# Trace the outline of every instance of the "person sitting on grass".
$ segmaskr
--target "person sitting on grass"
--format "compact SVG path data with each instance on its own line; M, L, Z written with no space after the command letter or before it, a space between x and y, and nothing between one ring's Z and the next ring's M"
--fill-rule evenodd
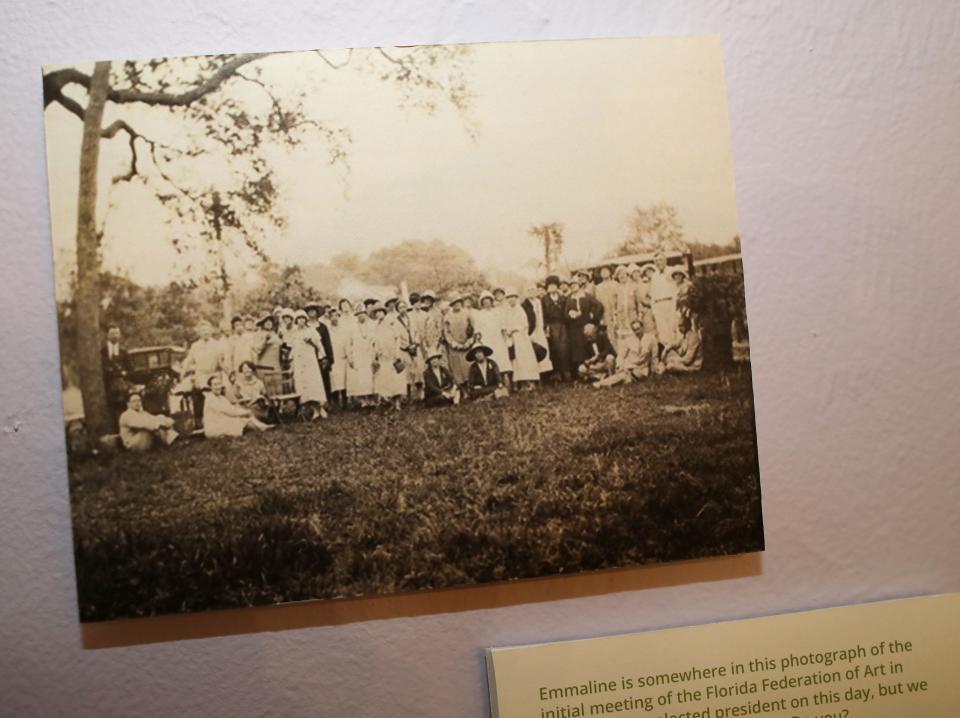
M171 445L180 435L174 430L174 420L169 416L151 414L143 409L141 393L133 392L128 395L127 408L119 417L119 431L122 444L128 451L143 452L152 448L158 440L167 445Z
M616 368L616 354L608 337L605 332L598 331L597 326L591 323L584 325L583 332L585 341L586 359L578 366L578 376L585 381L593 381L606 378L613 374Z
M623 383L627 384L651 376L651 367L655 358L650 351L656 351L655 344L653 349L643 342L643 324L639 319L634 319L630 326L631 334L622 338L615 364L616 368L614 373L607 377L594 382L593 387L608 387Z
M270 405L266 393L264 382L257 376L254 365L251 361L244 361L239 365L238 373L233 384L234 399L237 404L250 410L251 414L259 420L266 421L270 413Z
M469 373L469 388L471 396L478 400L495 399L508 396L509 392L504 385L502 377L496 362L490 358L494 352L491 348L482 344L478 344L470 349L467 354L468 361L472 362Z
M675 342L665 346L662 358L662 363L664 371L687 372L699 371L702 367L703 359L700 331L691 317L684 316L680 320L677 329L677 338Z
M455 383L451 372L442 365L442 355L439 349L429 351L427 358L427 368L424 373L423 379L425 391L425 406L432 407L450 404L459 405L461 398L460 389Z
M259 420L253 416L250 410L232 403L226 395L223 381L219 375L213 375L208 382L209 391L204 403L204 411L203 418L205 435L209 438L225 436L240 436L248 428L258 431L263 431L274 427Z

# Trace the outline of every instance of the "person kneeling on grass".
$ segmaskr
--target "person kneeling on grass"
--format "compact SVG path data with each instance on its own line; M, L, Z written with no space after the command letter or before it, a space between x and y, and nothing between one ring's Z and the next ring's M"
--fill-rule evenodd
M655 357L652 353L656 348L656 344L651 345L643 339L644 335L643 323L635 318L630 325L631 333L621 338L619 345L619 352L615 361L615 372L609 376L594 382L593 387L607 387L623 383L627 384L650 376Z
M240 436L248 428L259 431L263 431L274 427L259 420L253 416L250 410L232 403L225 394L224 384L219 375L213 375L208 382L209 392L205 399L204 406L203 422L205 435L209 438L225 436Z
M680 321L677 330L677 340L664 348L662 359L663 366L666 371L687 372L698 371L702 368L703 358L700 331L691 317L685 316Z
M503 383L502 377L496 362L490 358L493 353L492 349L486 345L478 344L469 350L466 357L471 363L468 382L471 396L478 400L502 398L508 396L509 392Z
M583 329L586 355L586 359L578 366L578 376L585 381L593 381L607 378L615 372L616 366L616 355L607 334L598 330L595 324L587 323Z
M429 407L450 404L456 405L460 403L461 397L460 390L454 382L452 374L441 363L442 355L440 351L435 349L428 352L427 361L428 366L424 373L423 379L425 391L425 405Z
M119 417L119 431L122 444L129 451L141 452L149 450L159 440L168 445L172 444L179 435L173 428L174 420L168 416L151 414L143 409L142 396L136 392L131 392L127 400L127 408Z
M267 397L264 383L256 374L253 362L246 360L239 365L238 374L232 386L235 402L241 406L250 410L251 414L259 420L266 421L270 414L270 403Z

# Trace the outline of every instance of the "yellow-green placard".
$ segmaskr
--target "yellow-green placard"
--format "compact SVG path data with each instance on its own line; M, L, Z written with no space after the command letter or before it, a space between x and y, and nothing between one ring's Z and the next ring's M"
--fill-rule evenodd
M960 718L960 593L881 602L723 623L558 643L489 649L487 659L492 715L501 718L576 718L595 716L674 718L734 718L753 716L796 718Z

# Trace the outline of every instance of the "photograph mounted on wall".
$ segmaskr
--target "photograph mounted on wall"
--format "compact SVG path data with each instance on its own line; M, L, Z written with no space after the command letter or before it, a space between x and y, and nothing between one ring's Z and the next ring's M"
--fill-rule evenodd
M721 46L716 36L402 47L91 62L44 67L43 89L66 444L80 620L89 621L434 589L760 551L764 544L747 318Z

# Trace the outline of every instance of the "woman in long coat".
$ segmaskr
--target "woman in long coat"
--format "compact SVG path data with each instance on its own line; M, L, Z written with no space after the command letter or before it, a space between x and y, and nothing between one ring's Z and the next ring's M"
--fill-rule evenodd
M470 363L466 358L466 353L472 345L473 326L470 315L463 307L463 297L454 297L451 301L449 310L443 319L443 341L447 345L449 364L454 381L458 385L465 385L468 380Z
M474 342L486 345L492 352L492 358L500 369L502 375L505 375L512 370L508 349L504 336L502 321L503 315L500 309L494 306L494 296L489 292L483 292L480 296L480 308L473 313Z
M346 380L346 387L347 397L356 399L363 405L368 405L370 396L374 393L373 370L374 352L372 323L368 322L366 311L362 303L358 303L357 307L354 313L354 321L347 336L346 351L348 369Z
M509 290L506 294L506 302L501 308L508 344L514 348L512 362L513 382L529 382L529 389L534 388L539 380L539 368L530 335L532 328L527 312L517 303L519 298L517 291Z
M402 349L395 322L387 316L387 311L383 306L375 305L370 310L371 319L377 323L373 334L374 354L374 392L380 397L390 402L396 410L400 410L400 404L407 391L407 383L405 353Z
M291 349L291 366L293 370L295 391L299 394L301 404L316 409L313 418L326 418L327 414L324 408L327 398L318 359L324 352L320 338L315 328L308 326L309 317L305 311L301 310L295 313L295 327L285 333L285 341Z

